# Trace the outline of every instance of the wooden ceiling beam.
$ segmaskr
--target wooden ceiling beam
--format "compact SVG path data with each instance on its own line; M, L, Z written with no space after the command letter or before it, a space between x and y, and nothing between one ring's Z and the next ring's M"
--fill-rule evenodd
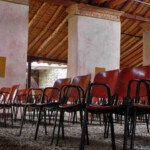
M57 56L57 59L61 59L62 58L66 55L67 55L68 49L65 50L60 54Z
M42 57L28 56L27 58L28 62L39 61L41 60L46 61L56 62L61 63L67 63L67 61L65 60L51 59L43 57Z
M121 59L124 59L122 58L126 57L131 53L137 48L143 44L143 40L142 39L140 40L129 49L122 53L121 55Z
M45 49L44 48L56 35L61 28L67 21L69 17L69 15L65 17L63 21L59 24L52 34L46 39L44 41L40 46L35 52L34 55L40 54L39 53L43 50L41 49Z
M93 0L92 3L94 5L99 5L109 0Z
M67 7L77 3L78 2L74 2L70 0L39 0L37 1L42 1L48 3L52 5L62 5Z
M144 5L141 3L140 2L133 12L132 15L136 15L137 13L143 9ZM148 2L150 0L147 0L143 2Z
M146 18L150 16L150 7L145 14L144 17L145 18Z
M49 57L54 53L55 53L56 50L64 44L64 41L65 43L68 39L68 35L66 35L61 42L60 40L59 43L51 50L45 55L45 57Z
M139 61L139 57L140 59L142 55L142 52L138 53L138 54L127 61L125 61L127 62L122 65L127 66L134 64L133 63L133 62L138 61Z
M55 13L50 20L43 30L39 33L41 34L38 34L34 40L29 44L28 51L30 51L31 53L32 49L32 48L35 44L35 43L39 41L39 39L41 39L44 34L46 34L47 31L55 20L56 20L56 18L59 14L62 9L62 6L59 6Z
M108 2L104 5L104 6L108 8L112 8L111 9L118 5L126 2L128 0L112 0Z
M142 52L142 45L141 47L136 50L137 51L132 52L129 56L122 59L121 60L121 65L123 65L129 60L133 57L137 55L138 53Z
M44 7L48 4L44 2L40 7L33 17L30 21L28 25L29 29L34 22L39 16L39 14L43 11Z
M143 61L142 55L140 56L129 65L133 67L134 66L137 66L135 65Z
M149 18L145 18L141 16L137 15L127 14L129 13L124 13L121 17L129 19L136 20L144 22L150 22L150 19Z

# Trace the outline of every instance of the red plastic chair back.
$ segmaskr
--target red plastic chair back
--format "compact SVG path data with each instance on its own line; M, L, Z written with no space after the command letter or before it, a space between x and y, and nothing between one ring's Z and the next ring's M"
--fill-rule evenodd
M53 87L56 88L61 89L62 86L66 85L70 85L71 81L71 78L65 78L63 79L57 79L55 82ZM58 100L59 95L59 91L55 89L50 90L48 89L50 93L51 90L51 92L48 96L51 100L56 101L54 100Z
M146 66L136 67L129 68L126 68L121 71L119 75L119 78L116 90L116 95L119 97L126 97L127 95L127 90L129 81L131 80L138 79L136 80L143 79L150 79L150 65ZM136 96L136 92L137 82L133 82L131 86L131 90L130 95L131 98L135 98ZM138 96L142 97L147 95L146 92L146 88L144 84L141 84L140 93L140 95Z
M29 88L25 89L22 89L18 91L17 95L16 99L17 97L17 100L21 101L25 101L26 99L26 95L27 97L28 91L31 89Z
M8 100L10 96L10 94L11 88L2 88L0 92L2 93L0 96L0 101L8 101Z
M94 83L103 83L107 84L110 88L111 92L111 95L114 95L115 93L116 86L118 79L119 74L119 70L110 70L112 71L108 71L100 72L96 74L94 79ZM94 85L92 88L91 92L91 96L94 97L100 98L104 98L108 97L107 95L107 91L105 87L104 86Z
M74 78L71 84L71 85L80 86L83 90L85 94L87 90L90 83L91 77L91 75L85 75L83 76L78 76ZM74 98L74 99L78 98L78 92L76 88L69 88L68 95L66 95L70 98ZM83 95L80 96L83 97Z
M10 93L9 101L14 101L15 97L16 97L17 93L18 90L20 85L16 85L12 86Z

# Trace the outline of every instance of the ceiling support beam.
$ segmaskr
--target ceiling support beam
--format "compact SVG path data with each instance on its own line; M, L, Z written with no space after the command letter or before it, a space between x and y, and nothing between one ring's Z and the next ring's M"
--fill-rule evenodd
M146 22L150 22L150 19L149 18L145 18L141 16L137 15L133 15L126 13L124 13L121 17L129 19L141 21Z
M44 61L48 61L60 63L67 63L67 61L65 60L52 59L41 57L32 56L28 56L27 58L28 62L38 61L43 60Z

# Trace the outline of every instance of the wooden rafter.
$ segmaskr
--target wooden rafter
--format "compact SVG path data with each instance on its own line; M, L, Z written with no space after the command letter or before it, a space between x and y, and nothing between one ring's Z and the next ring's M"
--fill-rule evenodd
M132 48L128 49L128 50L121 54L121 59L122 59L127 56L131 53L137 48L138 48L143 44L143 40L139 40L137 43L132 46Z
M123 3L127 1L128 0L112 0L108 2L105 4L105 7L111 8L111 9L118 5Z
M92 3L94 5L99 5L109 0L93 0Z
M125 61L127 62L122 65L127 66L128 66L132 64L133 61L134 63L137 59L141 58L142 54L142 52L139 53L133 57L129 59L127 60L129 61Z
M134 2L131 0L127 0L120 10L123 11L125 11L126 8Z
M140 56L135 60L131 63L130 62L130 66L135 66L136 64L141 63L143 59L142 56L143 55Z
M144 5L141 3L139 3L137 7L135 9L132 14L135 15L140 11L143 9ZM150 0L146 0L143 2L148 2Z
M62 6L59 6L52 18L50 20L45 27L40 33L40 35L39 33L37 37L36 35L36 37L29 45L28 51L32 52L31 51L33 50L31 50L35 43L39 41L40 38L41 40L41 37L45 34L46 34L47 31L55 20L56 18L59 14L62 9Z
M61 59L62 58L66 55L67 55L67 53L68 49L64 50L58 57L57 55L57 59Z
M55 53L56 50L64 44L64 42L66 42L68 38L68 35L66 35L63 39L63 40L59 42L56 46L45 55L46 57L50 57L53 53Z
M144 17L144 18L148 18L146 17L150 16L150 7L145 14Z
M129 56L122 59L121 60L121 65L123 65L129 60L141 52L142 52L142 45L141 47L137 49L137 50L133 52L129 55L127 55Z
M39 14L43 11L44 7L48 4L44 2L40 7L36 13L30 21L28 25L30 29L31 26L34 22L39 16Z
M62 5L67 7L71 5L75 4L77 3L70 0L37 0L39 1L46 2L52 5Z
M34 54L36 55L40 53L43 48L51 41L49 40L52 40L61 28L66 22L68 20L69 16L69 15L65 17L63 21L62 21L51 35L46 39L44 41L36 51Z

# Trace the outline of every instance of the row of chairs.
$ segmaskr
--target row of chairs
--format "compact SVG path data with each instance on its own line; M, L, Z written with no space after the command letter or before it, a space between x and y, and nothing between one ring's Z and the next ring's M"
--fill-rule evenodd
M58 131L56 145L58 145L59 139L60 127L62 127L62 136L64 139L64 112L72 112L76 113L78 110L80 113L80 119L82 131L81 138L80 146L79 150L84 150L85 140L85 134L87 137L87 143L89 143L88 132L88 113L97 114L107 113L109 117L109 122L111 125L111 129L112 149L116 150L113 118L113 114L125 115L124 141L123 149L126 150L127 148L127 134L129 125L129 121L128 117L131 116L134 121L132 131L132 136L131 140L130 149L134 149L134 143L136 120L136 116L140 114L146 114L150 112L149 100L149 90L150 66L143 66L141 67L126 68L122 70L114 70L110 71L100 72L95 76L94 81L90 84L91 75L79 76L75 77L71 82L71 78L64 79L60 79L56 81L53 87L45 88L44 90L38 89L30 89L26 90L26 94L17 94L16 99L17 100L22 97L22 101L24 99L25 103L16 101L13 103L11 103L13 107L23 107L24 109L22 117L22 121L20 131L20 136L21 134L26 114L26 111L29 107L38 109L38 118L35 135L35 139L37 139L38 130L41 119L42 112L44 112L44 116L46 116L46 110L56 110L55 122L52 135L51 144L53 143L58 113L59 110L60 115L58 127ZM141 98L148 96L145 99L145 104L138 103ZM93 99L97 98L102 101L99 103L93 104ZM34 99L32 91L41 91L35 94ZM46 132L46 120L45 122L45 134ZM84 120L82 113L84 110Z

